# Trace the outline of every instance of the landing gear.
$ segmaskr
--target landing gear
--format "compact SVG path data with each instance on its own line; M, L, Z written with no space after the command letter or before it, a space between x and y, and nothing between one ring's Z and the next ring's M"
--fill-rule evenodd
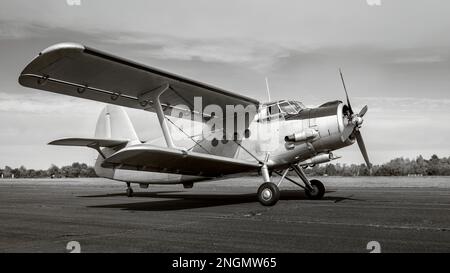
M280 190L279 192L278 186L271 182L264 182L259 188L257 193L259 202L263 205L266 206L272 206L276 204L279 199L280 195Z
M305 189L305 195L310 199L314 200L318 200L322 199L325 193L325 188L322 182L318 180L311 180L310 182L311 186L311 189Z
M257 193L258 199L261 204L265 206L272 206L276 204L280 197L279 187L283 180L285 179L304 189L305 190L305 194L309 199L316 200L322 199L325 193L325 188L322 182L318 180L314 179L310 181L307 177L302 167L296 164L292 164L281 172L279 171L273 171L281 177L278 183L276 184L271 181L270 173L266 164L261 167L260 171L263 178L264 182L259 188ZM287 175L290 170L294 170L295 172L302 181L304 185L299 183L287 176ZM266 154L266 158L263 162L268 162L268 154Z
M280 195L280 192L277 185L271 182L270 175L270 173L266 164L264 164L261 168L261 172L264 182L259 188L257 193L258 199L261 204L265 206L272 206L276 204L279 199ZM266 162L268 161L268 157L269 155L267 153L265 161Z
M127 197L132 197L133 195L133 189L131 188L131 184L128 182L126 183L127 185L126 193Z
M291 182L304 189L306 197L313 200L318 200L322 199L325 193L325 188L322 182L318 180L314 179L309 181L303 170L303 168L293 163L290 168L285 169L283 173L279 172L275 172L282 177L278 183L278 187L284 179L285 179ZM294 170L295 172L305 185L302 185L290 178L285 176L289 170Z

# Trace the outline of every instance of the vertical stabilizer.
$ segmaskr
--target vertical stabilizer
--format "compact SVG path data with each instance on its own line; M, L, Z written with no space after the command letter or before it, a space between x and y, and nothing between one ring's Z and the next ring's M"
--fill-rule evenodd
M139 144L140 142L130 119L126 112L122 107L114 105L107 105L100 114L98 118L95 133L95 138L101 139L124 140L128 140L127 145ZM103 157L99 155L95 164L95 173L99 176L113 179L114 175L114 169L104 168L101 165L104 159ZM106 147L102 149L103 154L107 157L117 151L118 149Z
M138 137L132 124L126 112L122 107L113 105L107 105L100 114L98 118L95 134L95 138L114 139L125 139L131 142L139 142Z

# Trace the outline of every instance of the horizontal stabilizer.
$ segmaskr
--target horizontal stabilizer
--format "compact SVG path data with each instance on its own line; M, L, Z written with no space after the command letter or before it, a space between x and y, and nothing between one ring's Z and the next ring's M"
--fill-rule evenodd
M110 139L88 138L64 138L66 139L61 139L55 140L49 143L49 145L71 146L84 146L93 148L94 147L109 147L109 148L121 145L124 145L128 143L128 140Z
M125 148L106 158L102 166L104 167L155 172L173 173L178 174L217 177L227 174L256 171L260 168L259 163L208 154L176 149L158 147L146 144L142 144Z

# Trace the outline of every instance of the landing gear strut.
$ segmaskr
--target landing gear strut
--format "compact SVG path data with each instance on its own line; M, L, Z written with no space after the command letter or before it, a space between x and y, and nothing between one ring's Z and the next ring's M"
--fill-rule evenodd
M126 183L127 185L126 193L127 197L132 197L133 195L133 189L131 188L131 184L128 182Z
M322 182L318 180L313 180L309 181L304 172L302 168L297 165L293 164L292 167L297 174L304 183L305 185L304 189L305 191L305 195L310 199L317 200L322 199L325 193L325 188Z
M271 182L270 178L270 174L267 165L263 165L261 168L261 172L264 182L259 188L257 193L258 199L261 204L265 206L272 206L276 204L279 199L280 195L280 192L277 185L276 184ZM268 156L266 156L266 158L265 162L267 162Z
M325 188L322 182L318 180L314 179L310 181L306 176L303 170L303 168L296 164L293 164L282 172L275 171L281 178L277 184L271 182L270 174L268 168L266 163L261 167L261 172L264 182L259 188L257 193L258 199L261 204L265 206L272 206L276 204L280 197L280 192L278 187L282 182L285 179L297 185L305 190L305 195L310 199L317 200L322 199L325 193ZM304 185L299 183L287 176L287 175L290 170L294 170L295 172L302 181ZM268 161L269 154L266 154L265 163Z
M291 182L304 189L305 191L305 195L310 199L314 200L318 200L322 199L325 193L325 188L322 182L318 180L314 179L312 180L308 180L303 170L304 169L294 163L290 168L286 169L283 173L277 172L276 173L281 176L281 178L278 184L279 186L283 180L284 179L285 179ZM286 177L287 172L291 169L295 171L295 172L305 185L302 185L288 177Z

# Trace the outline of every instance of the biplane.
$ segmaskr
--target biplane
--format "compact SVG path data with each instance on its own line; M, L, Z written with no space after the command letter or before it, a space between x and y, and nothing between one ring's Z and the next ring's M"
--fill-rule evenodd
M262 183L257 192L259 202L263 205L272 206L280 199L279 185L286 179L304 190L309 199L321 199L326 192L322 182L316 179L308 179L304 170L309 167L336 159L332 152L357 142L368 168L371 167L360 129L368 107L364 107L357 113L352 109L342 74L340 73L346 96L346 103L339 100L327 102L317 107L306 107L302 102L295 100L281 100L269 102L261 102L255 99L119 57L77 43L61 43L46 48L28 64L19 76L19 83L23 86L100 102L107 104L99 116L94 136L85 138L66 138L53 141L49 145L79 146L92 148L99 153L94 167L98 176L125 182L127 186L126 193L130 198L133 194L131 183L139 184L143 188L148 188L149 184L183 184L185 188L192 188L195 182L226 179L252 173L260 176ZM156 113L163 135L162 142L140 140L124 108L133 108ZM192 124L201 131L191 130ZM290 172L300 179L294 179Z

